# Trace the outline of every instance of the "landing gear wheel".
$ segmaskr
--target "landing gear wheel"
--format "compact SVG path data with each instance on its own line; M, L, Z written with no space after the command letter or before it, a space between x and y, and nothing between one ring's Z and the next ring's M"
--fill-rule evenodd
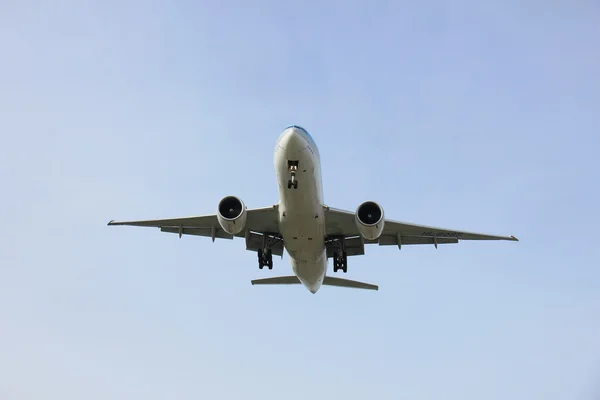
M263 269L264 265L263 261L264 259L262 250L258 250L258 259L259 269Z
M335 273L339 270L342 270L345 274L347 271L347 255L344 251L341 256L336 252L333 253L334 265L333 269Z
M288 180L288 184L287 185L288 189L291 189L293 187L295 189L299 188L298 187L298 182L292 174L292 179Z
M333 270L335 274L337 272L339 268L338 263L338 257L337 252L334 252L333 255Z
M266 266L270 269L274 268L273 267L272 253L271 249L267 249L266 251L260 250L258 250L258 257L259 269L263 269L265 265Z

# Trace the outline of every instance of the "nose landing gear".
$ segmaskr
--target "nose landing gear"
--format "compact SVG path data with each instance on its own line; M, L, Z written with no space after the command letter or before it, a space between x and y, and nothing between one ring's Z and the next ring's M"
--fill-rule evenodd
M289 180L287 185L288 189L292 188L297 189L298 187L298 182L296 179L296 173L298 169L298 161L288 161L288 167L291 175L291 179Z
M292 173L291 178L292 179L288 180L288 189L291 189L292 187L295 189L299 188L298 187L298 182L295 178L295 174L293 173Z

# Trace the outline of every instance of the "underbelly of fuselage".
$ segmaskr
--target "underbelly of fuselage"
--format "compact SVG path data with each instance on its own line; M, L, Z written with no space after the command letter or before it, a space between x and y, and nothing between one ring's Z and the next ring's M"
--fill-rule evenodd
M317 156L306 147L289 145L285 148L281 147L276 150L275 157L275 164L280 201L279 206L279 226L286 250L290 257L292 269L301 282L314 294L322 284L326 272L327 264L325 245L325 226L319 161ZM296 166L294 179L298 186L288 184L291 179L290 163Z

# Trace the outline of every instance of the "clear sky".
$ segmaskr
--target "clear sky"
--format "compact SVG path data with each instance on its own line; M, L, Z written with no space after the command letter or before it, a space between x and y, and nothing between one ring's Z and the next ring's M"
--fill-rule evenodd
M600 106L600 7L593 1L570 1L280 2L12 1L0 3L0 214L0 400L159 399L453 399L593 400L600 399L600 265L598 261ZM221 197L234 193L252 208L277 203L272 153L279 133L289 124L300 124L312 133L322 156L325 199L330 206L352 210L367 198L380 202L389 218L450 228L518 236L520 242L464 242L457 245L366 248L367 256L351 258L345 277L380 284L380 292L324 287L314 296L302 287L252 287L252 278L290 274L289 258L276 259L273 271L258 271L255 253L245 251L243 240L222 241L160 233L159 229L105 226L110 219L144 219L212 213Z

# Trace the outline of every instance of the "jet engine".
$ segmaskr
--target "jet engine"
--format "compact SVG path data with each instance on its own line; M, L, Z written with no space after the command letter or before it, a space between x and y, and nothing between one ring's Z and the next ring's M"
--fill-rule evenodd
M384 211L380 205L372 201L366 201L357 208L355 215L355 222L362 236L368 240L376 240L381 236L384 226Z
M219 223L223 230L229 234L234 235L242 231L245 226L247 217L246 206L240 199L234 196L226 196L218 203L217 218Z

